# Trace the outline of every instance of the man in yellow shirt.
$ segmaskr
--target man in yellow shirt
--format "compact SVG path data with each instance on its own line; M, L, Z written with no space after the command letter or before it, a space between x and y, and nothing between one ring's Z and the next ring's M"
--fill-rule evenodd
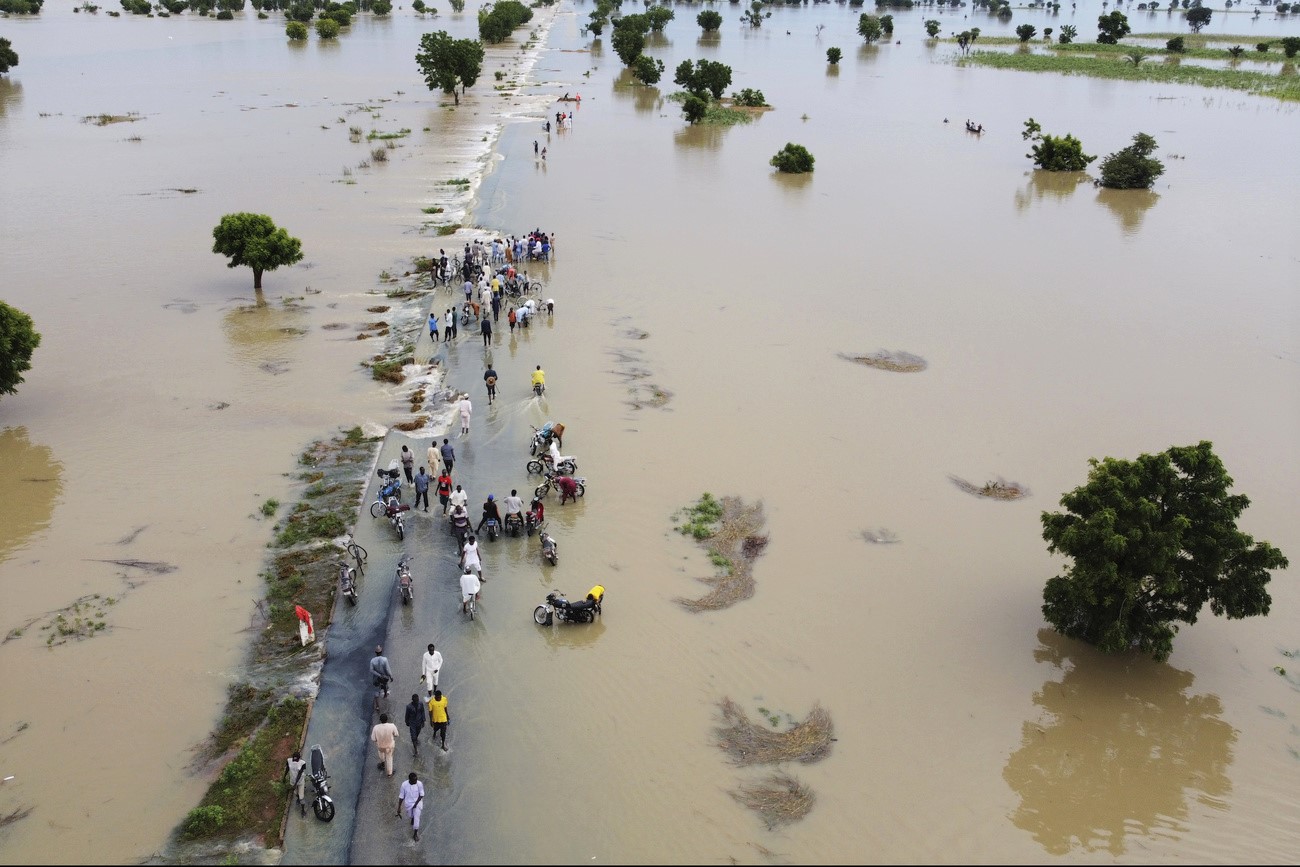
M435 689L433 695L427 702L432 728L431 742L441 739L441 749L445 752L447 751L446 736L449 720L448 711L448 700L439 689Z
M537 365L535 370L532 374L531 378L531 382L534 387L540 386L543 391L545 390L545 374L540 365Z

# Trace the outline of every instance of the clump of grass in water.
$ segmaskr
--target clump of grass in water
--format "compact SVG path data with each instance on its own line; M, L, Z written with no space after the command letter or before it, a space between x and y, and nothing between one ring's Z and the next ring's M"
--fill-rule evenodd
M408 128L404 128L395 132L385 132L383 133L373 130L366 136L367 140L373 141L376 140L387 140L400 138L409 135L412 131Z
M961 478L950 475L949 479L956 485L963 490L974 495L1001 500L1013 500L1023 498L1029 494L1029 490L1018 483L1005 481L1000 479L986 482L983 486L977 486Z
M801 820L810 812L815 802L815 795L811 789L793 777L783 772L776 772L761 780L747 784L730 793L735 800L759 814L769 830Z
M278 508L279 504L278 500L269 497L262 505L260 509L261 513L266 517L270 517L273 516Z
M757 533L764 523L761 502L748 506L738 497L728 497L718 500L706 492L697 503L680 511L675 518L683 519L677 531L690 536L705 547L711 562L718 570L717 574L697 579L713 588L699 599L675 598L676 602L691 611L718 610L753 596L755 585L752 573L753 563L765 549L769 537Z
M895 372L919 372L925 370L929 365L923 358L906 352L882 350L868 355L856 356L840 353L841 358L875 368Z
M719 704L724 724L715 730L719 747L738 765L771 764L792 761L809 764L819 761L828 755L834 740L833 725L829 712L819 703L815 704L805 720L784 731L774 731L772 727L753 722L734 700L725 697Z

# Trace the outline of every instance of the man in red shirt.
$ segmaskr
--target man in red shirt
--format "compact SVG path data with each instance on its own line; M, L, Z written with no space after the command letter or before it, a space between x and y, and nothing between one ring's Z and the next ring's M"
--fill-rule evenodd
M568 476L557 476L555 483L557 488L561 494L560 505L564 505L569 499L577 500L577 484L574 479Z

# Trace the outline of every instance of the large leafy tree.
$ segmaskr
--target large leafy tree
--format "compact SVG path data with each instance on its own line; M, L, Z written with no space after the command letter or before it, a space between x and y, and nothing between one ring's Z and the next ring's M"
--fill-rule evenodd
M482 42L470 39L454 39L444 30L422 35L416 61L430 90L439 90L453 96L458 106L459 102L458 86L462 91L476 82L481 71L484 54Z
M1202 28L1210 23L1212 16L1212 9L1203 6L1199 6L1188 10L1185 17L1188 24L1194 33L1199 33Z
M1085 170L1088 164L1096 159L1095 155L1087 155L1083 153L1081 142L1069 133L1061 137L1043 134L1040 125L1031 117L1024 124L1022 139L1033 142L1030 154L1025 155L1032 159L1037 167L1044 170L1069 172Z
M1100 166L1102 186L1119 189L1149 189L1164 170L1163 162L1150 155L1158 148L1156 140L1150 134L1138 133L1133 136L1133 143L1127 147L1104 158Z
M255 290L262 290L262 272L298 262L303 258L300 239L289 236L285 229L277 227L269 216L244 212L224 215L213 231L214 242L213 252L230 258L227 268L246 266L253 269Z
M13 67L19 65L19 56L12 48L10 40L6 38L0 37L0 74L6 73Z
M718 31L724 21L721 14L713 10L704 10L697 15L696 19L697 23L705 33Z
M497 1L481 8L478 14L479 32L482 40L494 44L504 41L518 27L530 21L533 16L533 11L517 0L495 0Z
M683 87L690 93L704 99L706 94L710 94L715 100L721 98L722 94L731 83L732 73L731 67L719 62L702 59L696 62L688 60L682 61L675 70L674 82Z
M632 75L644 85L654 85L660 80L665 68L664 61L644 55L639 55L631 66Z
M40 345L41 335L33 328L33 322L29 315L0 301L0 394L10 394L16 392L16 387L24 381L22 373L30 368L30 359L34 351Z
M616 26L612 35L611 42L616 53L625 66L631 67L641 55L644 48L646 37L638 28L627 26Z
M880 39L883 33L883 26L880 20L877 16L866 14L860 14L857 31L868 45Z
M1169 657L1179 622L1193 624L1207 601L1213 614L1234 619L1267 614L1272 601L1266 589L1272 571L1289 565L1281 551L1238 530L1237 519L1250 503L1246 496L1228 494L1232 481L1208 441L1193 446L1173 447L1157 455L1142 454L1136 460L1092 459L1087 483L1062 497L1063 512L1043 512L1043 535L1051 552L1063 554L1074 561L1063 573L1049 580L1044 589L1043 615L1056 630L1113 654L1136 650L1161 662Z
M656 5L647 9L645 15L649 23L650 29L655 32L661 32L669 21L674 19L675 15L674 11L666 6Z
M1104 44L1117 44L1119 40L1131 32L1127 17L1117 10L1108 14L1099 16L1098 21L1099 34L1096 42Z

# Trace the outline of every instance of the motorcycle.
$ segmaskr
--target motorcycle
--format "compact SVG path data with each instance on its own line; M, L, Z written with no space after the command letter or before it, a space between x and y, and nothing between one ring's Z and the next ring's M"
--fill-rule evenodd
M505 532L513 537L517 537L522 528L522 521L518 513L510 513L505 516L504 523Z
M413 582L409 564L411 558L404 556L398 564L396 574L398 586L403 605L410 603L413 599Z
M553 566L558 565L558 542L544 530L540 532L539 538L543 558Z
M556 473L547 471L545 481L536 488L534 494L539 499L543 498L550 490L553 485ZM585 486L587 479L584 477L575 477L573 479L577 486L576 492L578 497L585 496Z
M547 594L545 603L537 607L534 612L534 620L537 625L550 626L555 618L561 622L582 623L592 622L596 616L601 616L604 591L603 585L595 585L589 592L584 600L572 602L566 599L561 591L554 591Z
M541 397L545 391L545 387L544 383L537 382L532 385L534 396ZM521 324L527 327L527 319L522 319Z
M373 518L388 514L388 501L392 499L401 502L401 490L400 471L395 469L388 470L380 470L376 473L380 479L384 481L377 493L376 500L370 505L370 512Z
M526 465L527 472L531 474L542 473L549 469L558 469L559 473L565 475L572 475L577 469L576 455L561 456L558 467L554 467L551 455L547 453L538 458L530 459Z
M541 524L541 519L536 509L532 509L524 515L524 523L527 536L531 537L539 528Z
M340 591L343 596L348 599L350 604L355 605L357 601L358 590L356 582L356 570L344 562L339 562Z
M390 521L393 526L399 540L404 539L404 521L403 514L411 508L409 505L399 503L395 497L391 497L385 503L385 512Z
M321 745L313 745L310 749L310 773L309 777L314 793L314 797L312 805L315 816L321 821L328 822L334 818L335 812L335 806L329 794L328 774L326 770L324 754Z
M530 443L530 454L535 455L546 453L552 440L562 436L563 425L556 425L552 422L547 422L541 429L533 427L534 434ZM559 428L560 434L556 432L555 427Z
M500 531L499 522L493 518L488 518L485 523L486 537L488 541L494 541L498 538Z

